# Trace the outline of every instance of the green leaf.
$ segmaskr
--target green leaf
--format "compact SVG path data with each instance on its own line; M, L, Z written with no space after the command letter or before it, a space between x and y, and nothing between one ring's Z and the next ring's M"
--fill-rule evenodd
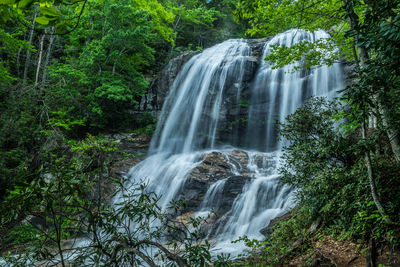
M44 25L48 25L50 20L50 19L44 16L40 16L42 17L38 17L34 20L40 24Z
M35 1L31 0L21 0L23 1L19 1L18 4L18 8L22 9L26 9L29 6Z
M0 4L3 5L10 5L15 3L15 0L0 0Z
M39 11L45 15L48 16L59 17L60 15L60 13L56 8L52 7L39 7Z

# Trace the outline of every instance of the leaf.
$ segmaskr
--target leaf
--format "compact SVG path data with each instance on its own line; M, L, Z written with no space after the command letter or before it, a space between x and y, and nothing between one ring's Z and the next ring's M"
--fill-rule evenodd
M60 16L60 13L56 8L52 7L39 7L39 11L45 15L47 16L58 17Z
M0 4L3 5L10 5L15 3L15 0L0 0Z
M42 17L38 17L34 20L40 24L44 25L48 25L50 20L46 17L44 16L40 16Z
M23 1L19 1L18 4L18 8L22 9L26 9L29 6L35 1L31 0L21 0Z

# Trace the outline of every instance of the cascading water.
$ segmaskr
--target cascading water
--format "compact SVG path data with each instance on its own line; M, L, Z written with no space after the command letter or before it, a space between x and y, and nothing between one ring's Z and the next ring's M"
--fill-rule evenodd
M183 194L189 176L193 170L201 164L209 153L220 153L230 169L225 177L209 183L202 202L197 209L199 216L214 210L224 210L223 214L219 214L214 227L209 233L209 238L216 241L215 252L229 252L234 253L241 249L230 244L232 240L244 235L255 238L260 237L260 229L268 225L270 220L286 212L292 205L292 189L280 183L278 174L279 156L282 145L276 138L276 120L282 121L312 95L331 95L343 87L340 63L329 67L325 66L308 71L304 70L292 72L293 65L273 70L271 65L263 60L273 44L284 44L288 46L303 40L312 41L328 37L327 33L320 31L313 33L300 30L292 30L276 36L265 44L259 66L251 75L250 69L255 66L250 45L244 40L229 40L206 50L192 58L181 70L174 83L164 104L147 159L130 170L129 177L132 183L148 182L148 189L161 197L159 204L165 210L170 201ZM223 203L223 195L231 194L233 180L243 185L230 203ZM230 117L230 109L245 110ZM243 129L239 129L237 121L246 121ZM231 131L226 139L227 130ZM222 209L224 205L230 207Z
M223 104L223 90L235 83L240 83L244 74L243 65L247 57L251 56L251 49L244 40L229 40L206 50L199 55L193 57L183 68L176 78L164 105L150 149L148 158L130 170L130 181L134 183L147 182L149 191L154 192L161 197L159 204L164 210L172 200L177 197L185 182L187 176L194 167L201 162L201 150L213 148L216 140L220 109ZM236 94L241 93L238 89Z
M202 53L192 58L184 67L177 77L165 102L157 128L155 137L153 138L150 150L150 154L159 153L189 153L201 149L214 147L216 139L221 107L224 101L223 96L224 90L235 84L242 82L245 70L244 66L246 59L251 56L251 50L247 43L243 40L229 40L206 50ZM240 86L235 93L237 100L240 95Z
M293 68L301 63L297 62L278 69L273 69L271 64L267 61L263 61L256 75L255 80L251 89L251 97L250 101L246 139L246 146L252 149L264 151L272 151L281 150L283 144L276 141L277 131L276 121L283 122L286 117L293 112L307 99L311 96L325 96L330 97L343 87L343 80L340 64L335 64L331 67L325 66L310 70L302 70L293 72ZM263 59L271 52L271 47L277 44L290 46L301 41L315 42L317 40L330 37L327 33L321 30L311 33L301 30L290 30L290 31L277 35L265 44L263 52Z

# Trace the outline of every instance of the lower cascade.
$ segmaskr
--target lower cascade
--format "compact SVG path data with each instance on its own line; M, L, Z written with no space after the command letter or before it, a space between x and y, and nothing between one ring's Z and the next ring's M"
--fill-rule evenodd
M286 213L294 204L293 189L281 183L278 171L280 154L285 141L277 140L277 121L284 121L285 117L293 112L310 96L324 96L331 97L344 87L341 65L337 63L308 70L292 71L295 64L276 69L264 59L274 44L283 44L289 46L300 41L313 41L330 36L325 32L319 31L312 33L301 30L290 30L266 41L259 55L254 54L250 40L229 40L208 49L192 57L184 66L175 80L164 103L155 134L152 141L148 157L129 171L129 183L135 184L146 182L148 191L154 192L160 197L159 204L164 211L171 201L182 198L187 202L187 214L193 216L209 216L210 226L206 229L209 240L214 240L214 251L235 254L243 250L240 244L230 242L245 235L251 238L262 238L260 230L266 227L271 220ZM120 198L114 201L124 201Z

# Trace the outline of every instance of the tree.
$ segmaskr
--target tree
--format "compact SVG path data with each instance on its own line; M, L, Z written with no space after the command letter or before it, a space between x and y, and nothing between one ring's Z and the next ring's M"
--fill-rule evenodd
M186 45L191 43L201 47L203 46L203 40L204 36L199 35L204 34L213 26L213 22L222 14L213 8L206 7L202 1L194 0L184 1L170 0L166 2L168 9L176 16L172 24L172 28L179 45L185 44Z
M392 208L400 205L397 198L398 190L392 190L399 181L396 173L399 167L388 160L386 156L373 154L369 156L369 163L374 170L373 194L368 193L368 188L371 184L370 176L366 174L372 170L364 168L366 151L369 153L375 144L375 135L361 136L360 130L349 127L344 121L339 122L348 108L342 104L327 101L322 98L313 98L307 102L293 114L288 116L280 130L282 137L289 141L289 145L284 149L283 158L283 164L280 170L282 181L294 186L298 190L296 194L301 209L307 210L312 222L318 217L322 218L323 223L327 226L349 235L367 239L371 238L382 238L384 232L391 232L392 223L388 219L388 214L382 213L383 208L372 210L377 202L377 195L381 196L395 221L399 220L398 215Z
M23 188L19 187L10 192L7 202L7 208L2 208L1 221L15 223L8 240L14 238L14 245L20 245L17 240L29 245L29 251L7 257L7 262L16 265L43 263L65 266L100 265L123 266L121 265L140 266L145 262L150 266L157 266L159 261L169 265L186 266L206 266L212 262L208 242L204 241L205 235L200 229L203 219L199 218L191 218L187 224L176 218L180 206L179 202L171 203L170 211L164 212L157 204L158 196L145 191L145 185L133 185L128 189L123 187L124 182L109 177L108 168L112 153L118 152L115 145L103 139L90 136L81 142L71 142L72 146L66 149L63 156L53 156L47 169L48 173ZM108 201L118 193L124 200L113 204ZM226 259L220 257L216 265L227 266ZM85 238L84 244L75 246L78 238ZM110 183L117 190L110 195ZM26 235L26 231L31 231L33 235Z
M143 96L148 85L148 80L144 76L148 71L149 67L153 65L155 51L152 47L154 40L161 39L172 43L171 34L167 25L172 15L156 2L152 3L148 1L125 1L121 2L109 1L88 1L87 10L82 16L80 26L70 35L68 44L70 51L63 60L49 68L49 77L51 86L45 90L55 98L48 102L50 107L60 105L60 101L65 101L65 95L70 95L73 109L69 111L69 115L82 119L86 116L86 124L91 127L101 128L106 126L117 128L121 121L129 122L129 108L136 104L139 97Z
M34 21L42 25L48 25L57 26L57 32L60 34L66 34L73 31L79 24L80 18L82 15L88 0L76 0L68 1L58 0L46 1L24 0L4 0L0 2L0 14L2 19L2 23L5 23L13 19L20 19L19 14L28 15L33 8L35 11ZM66 15L60 7L71 6L79 6L79 14L75 17L66 19L65 15Z

